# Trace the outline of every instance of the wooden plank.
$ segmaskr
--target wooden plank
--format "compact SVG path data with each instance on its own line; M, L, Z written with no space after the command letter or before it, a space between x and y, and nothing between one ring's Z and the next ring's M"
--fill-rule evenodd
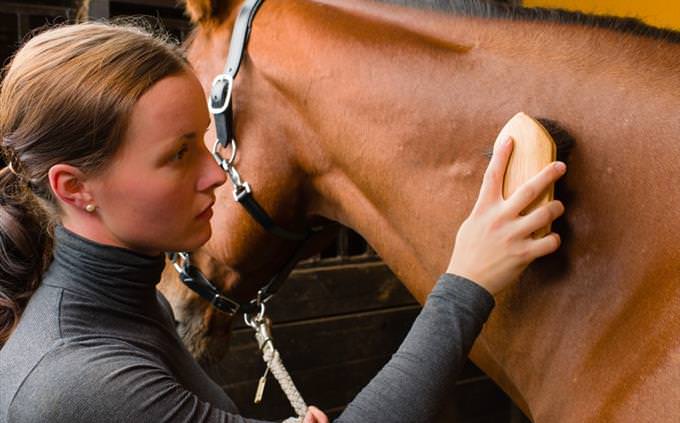
M512 402L503 391L488 378L486 378L470 383L457 383L453 393L448 401L455 405L447 410L448 414L445 418L440 417L439 421L454 422L497 423L509 421L512 407Z
M348 362L339 362L335 365L296 373L293 377L305 400L323 409L332 418L340 414L345 407L386 363L392 355L387 355L371 359ZM508 397L486 376L472 381L459 381L446 402L452 406L437 420L444 422L494 422L508 421L512 404ZM258 379L225 386L225 390L238 405L241 412L245 416L263 419L283 419L291 415L291 407L275 380L269 374L263 403L257 405L252 403Z
M0 1L0 10L4 13L9 13L27 15L61 16L66 16L68 12L72 12L76 9L72 7L46 5L27 2L4 2Z
M339 415L344 408L388 361L391 354L380 357L349 362L339 362L335 365L296 373L293 377L305 400L320 407L331 415ZM454 404L447 412L446 417L455 416L457 422L484 417L496 417L501 414L506 415L510 413L511 400L487 377L483 376L472 380L458 380L454 391L446 402ZM269 374L263 403L257 405L252 403L258 379L263 374L258 374L256 379L226 385L224 388L245 416L266 419L286 418L291 409L277 382ZM496 423L503 420L489 420ZM470 362L466 366L473 366Z
M163 7L172 8L176 9L181 7L178 0L124 0L122 1L115 1L118 3L124 3L136 5L158 7Z
M388 360L389 356L352 362L339 362L333 366L308 370L303 372L296 372L293 378L301 393L307 402L318 406L324 410L335 410L338 414L382 366ZM269 375L263 402L259 405L253 404L253 397L257 383L255 380L225 386L226 391L239 407L240 411L246 416L267 419L283 419L291 415L291 408L276 381ZM324 385L320 390L318 385Z
M104 19L108 19L110 16L110 4L109 0L90 0L89 4L88 15L91 20Z
M398 347L421 307L416 305L390 309L274 325L273 330L275 342L288 369L302 394L309 403L316 404L325 409L341 410L378 371ZM229 354L219 365L207 371L218 383L222 383L225 390L236 403L245 415L262 418L285 418L291 409L276 382L270 377L263 403L257 406L251 403L258 380L265 368L250 329L239 329L234 332Z
M282 324L274 324L273 329L274 342L285 362L286 366L291 373L308 371L312 369L332 366L342 362L348 362L383 356L394 352L409 329L414 319L420 310L419 306L407 306L397 308L349 315ZM231 384L259 378L265 369L250 327L234 331L229 352L223 361L208 371L219 384Z
M312 269L303 269L294 271L275 297L267 304L267 312L274 322L280 323L360 312L386 308L418 304L394 275L382 262L370 262L360 264L331 266ZM245 326L240 320L234 324L237 329Z

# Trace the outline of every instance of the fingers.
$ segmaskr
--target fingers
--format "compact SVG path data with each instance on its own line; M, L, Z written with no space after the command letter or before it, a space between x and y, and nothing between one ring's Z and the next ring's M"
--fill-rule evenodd
M310 410L308 410L303 421L303 423L316 423L316 419L315 417Z
M304 419L303 423L329 423L327 416L319 409L313 406L308 406L307 413Z
M526 216L522 216L517 219L516 227L515 229L520 237L527 237L532 233L548 225L564 213L564 206L559 200L554 200L534 210Z
M479 197L477 203L480 204L489 201L496 201L502 198L503 183L504 177L511 153L513 149L513 139L509 136L508 138L495 144L493 154L484 175Z
M507 200L505 206L507 213L512 216L518 215L525 209L549 187L553 183L566 172L566 165L561 162L553 162L536 175L520 186Z
M555 233L550 233L544 237L536 240L530 240L528 250L529 262L535 259L552 253L558 249L561 243L561 239L559 235Z

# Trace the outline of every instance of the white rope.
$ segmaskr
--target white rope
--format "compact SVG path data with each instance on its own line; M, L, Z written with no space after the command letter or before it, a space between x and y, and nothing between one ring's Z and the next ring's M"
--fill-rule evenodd
M265 338L260 331L256 331L255 335L259 345L262 345L263 359L274 376L279 383L282 389L296 413L300 417L287 419L284 423L292 423L297 422L301 423L307 411L307 405L296 387L284 365L277 350L274 347L271 338Z

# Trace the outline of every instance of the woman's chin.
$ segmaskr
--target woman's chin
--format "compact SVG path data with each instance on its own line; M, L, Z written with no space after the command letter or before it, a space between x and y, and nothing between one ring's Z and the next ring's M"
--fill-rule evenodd
M207 224L198 231L192 233L191 236L186 238L187 242L187 248L184 249L184 251L192 251L197 249L204 245L210 238L212 234L212 230L208 222Z

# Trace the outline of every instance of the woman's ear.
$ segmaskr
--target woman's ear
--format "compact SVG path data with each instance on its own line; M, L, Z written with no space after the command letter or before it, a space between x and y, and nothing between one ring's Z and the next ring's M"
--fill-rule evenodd
M60 203L79 209L84 210L88 204L92 204L94 200L93 196L85 183L86 179L85 174L77 168L73 166L65 164L56 164L49 169L48 176L50 186L54 194Z
M193 23L199 25L214 25L219 24L222 20L226 18L233 8L239 5L241 2L237 0L183 0L185 7L185 12L190 18Z

